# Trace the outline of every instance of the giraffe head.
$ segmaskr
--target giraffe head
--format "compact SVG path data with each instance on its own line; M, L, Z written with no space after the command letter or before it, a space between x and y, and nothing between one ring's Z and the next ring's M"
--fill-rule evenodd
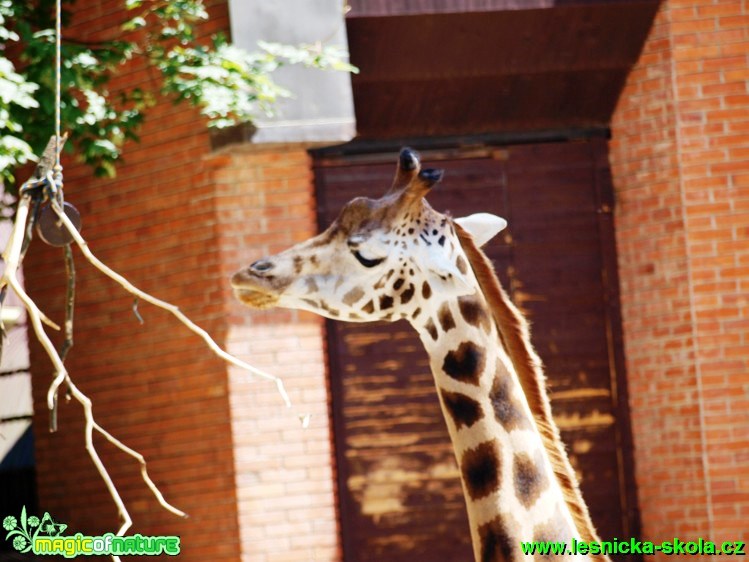
M458 241L453 221L472 234L479 245L483 245L506 226L505 220L485 212L455 220L432 209L425 199L430 189L442 179L443 170L422 169L417 154L405 147L401 152L393 185L385 195L377 200L359 196L345 205L337 218L326 231L281 253L258 260L234 274L231 283L238 300L253 308L281 307L308 310L330 318L352 321L395 320L402 318L416 319L432 294L453 298L475 292L476 288L467 260Z

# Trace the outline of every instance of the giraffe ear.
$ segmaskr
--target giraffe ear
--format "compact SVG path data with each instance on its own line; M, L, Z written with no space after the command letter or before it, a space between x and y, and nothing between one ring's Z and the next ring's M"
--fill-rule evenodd
M479 247L484 245L507 226L507 220L489 213L477 213L465 217L454 219L454 222L458 224L465 230L471 234Z

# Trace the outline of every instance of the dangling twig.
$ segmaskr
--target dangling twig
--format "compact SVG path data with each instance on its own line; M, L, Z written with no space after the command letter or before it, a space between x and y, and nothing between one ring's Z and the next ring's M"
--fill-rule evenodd
M65 262L65 266L67 278L65 319L64 327L65 339L61 348L60 355L63 363L74 344L73 328L74 326L74 313L76 282L76 273L73 255L71 245L67 244L64 248Z
M136 297L133 302L132 308L133 312L134 315L141 325L145 325L145 322L139 311L139 299L140 298Z
M76 280L76 274L71 244L64 245L65 267L67 280L65 314L64 330L65 338L59 353L61 361L64 363L70 350L74 344L74 312ZM50 432L57 432L57 413L58 401L57 396L55 394L53 407L50 413ZM67 390L69 398L70 389Z
M19 260L22 263L33 237L34 226L35 226L39 216L39 212L41 207L42 197L32 197L31 207L24 240L21 251L21 254Z
M4 323L2 319L2 313L6 296L7 296L7 284L0 289L0 363L2 360L5 340L7 336L7 332Z

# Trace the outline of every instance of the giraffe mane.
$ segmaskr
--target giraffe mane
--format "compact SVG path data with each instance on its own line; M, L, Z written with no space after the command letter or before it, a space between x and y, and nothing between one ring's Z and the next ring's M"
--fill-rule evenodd
M575 525L582 539L588 542L599 542L598 536L582 497L577 479L564 448L558 429L552 418L550 403L547 393L542 363L531 343L528 323L510 299L502 286L488 257L480 250L472 236L458 224L452 222L462 247L467 256L492 313L501 341L515 368L554 472ZM595 560L606 561L609 557L592 555Z

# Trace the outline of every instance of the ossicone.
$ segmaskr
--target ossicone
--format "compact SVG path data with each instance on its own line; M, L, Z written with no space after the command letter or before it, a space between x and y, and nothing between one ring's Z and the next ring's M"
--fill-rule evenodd
M400 169L405 172L409 172L417 169L420 165L420 161L418 153L409 147L405 147L401 149L399 157L399 161Z
M409 147L405 147L400 150L397 168L391 191L401 191L402 201L414 201L425 196L432 187L441 180L444 174L444 170L430 168L422 169L420 159L418 153Z
M434 169L430 168L421 170L418 175L420 181L430 188L437 183L441 181L444 175L444 170L440 169Z
M418 174L420 170L420 159L418 153L410 148L405 147L401 149L395 176L391 190L399 190L404 188L409 185Z

